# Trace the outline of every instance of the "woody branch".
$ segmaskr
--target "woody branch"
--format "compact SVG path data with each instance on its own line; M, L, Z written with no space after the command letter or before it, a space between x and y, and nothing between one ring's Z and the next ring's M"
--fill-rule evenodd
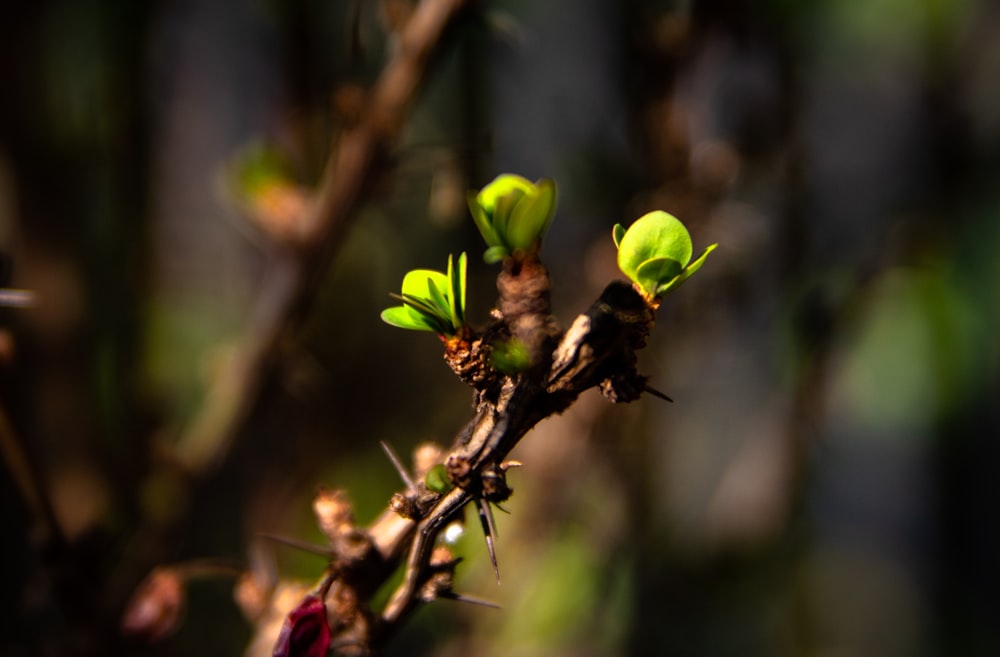
M456 561L433 557L435 541L440 531L471 501L484 505L501 502L511 494L505 480L505 457L539 421L563 411L585 390L599 385L611 401L632 401L642 392L646 380L636 372L634 350L642 347L653 321L653 309L627 282L612 282L591 308L579 316L568 331L561 331L549 313L548 275L536 259L512 272L507 267L498 278L501 295L491 325L480 334L470 336L466 344L449 349L446 358L458 374L475 380L476 413L457 436L448 453L441 458L454 489L444 493L431 491L421 482L396 496L396 502L361 534L370 547L358 561L335 554L333 571L343 584L356 583L359 590L349 597L364 605L364 593L378 589L405 559L404 578L381 613L374 620L367 609L340 609L346 616L364 621L341 626L343 631L332 640L346 654L372 654L421 602L456 596L449 583ZM514 375L497 376L489 362L490 340L514 332L538 347L538 358L529 368ZM475 354L473 363L453 358L455 352ZM398 504L400 495L409 504ZM468 377L470 369L479 376Z

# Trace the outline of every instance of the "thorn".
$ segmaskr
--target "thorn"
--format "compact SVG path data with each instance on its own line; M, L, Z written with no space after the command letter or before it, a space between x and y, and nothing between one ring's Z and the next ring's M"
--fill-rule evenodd
M269 534L257 534L261 538L267 540L310 553L329 558L333 555L333 551L327 546L323 546L292 538Z
M502 608L499 604L480 598L459 594L452 592L441 592L438 597L444 599L497 609Z
M485 519L484 530L488 530L488 535L492 538L497 538L498 534L495 523L491 504L484 499L479 499L478 504L480 508L480 513L481 519Z
M403 465L401 461L390 445L385 441L380 441L380 444L390 460L399 475L410 491L416 490L417 486Z
M643 387L645 391L654 396L664 400L668 402L673 402L674 400L665 394L647 385Z
M453 568L462 562L464 558L460 556L448 558L446 561L435 561L432 554L432 560L430 564L432 568Z
M501 582L495 551L494 539L497 535L493 516L489 503L485 500L480 498L477 503L481 524L483 529L490 558L498 586Z
M510 515L510 511L498 503L494 503L494 506L499 510L508 515Z

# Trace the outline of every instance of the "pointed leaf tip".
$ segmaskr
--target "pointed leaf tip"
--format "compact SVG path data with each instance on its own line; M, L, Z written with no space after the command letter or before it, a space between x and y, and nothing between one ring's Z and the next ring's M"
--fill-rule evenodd
M709 253L715 250L718 244L713 244L708 247L678 275L673 279L662 284L657 288L656 296L662 296L671 291L676 289L696 272L699 270L706 260Z

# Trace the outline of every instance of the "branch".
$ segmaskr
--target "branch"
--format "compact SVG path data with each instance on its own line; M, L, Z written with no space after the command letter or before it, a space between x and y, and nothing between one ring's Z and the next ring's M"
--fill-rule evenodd
M389 508L365 530L354 526L344 501L339 522L323 524L333 547L333 556L326 572L332 573L338 594L332 604L332 644L345 655L369 655L377 652L419 604L440 598L463 599L450 588L457 561L435 544L438 535L470 501L479 503L488 542L493 542L489 505L502 502L512 493L506 483L507 455L539 421L564 411L587 389L598 386L611 402L636 400L645 389L645 379L635 371L635 350L643 346L653 322L653 309L629 283L612 282L596 302L563 333L549 314L547 272L538 261L511 268L508 264L497 280L500 296L493 322L481 335L462 337L446 345L446 361L475 389L476 413L457 435L448 453L438 457L454 487L446 493L429 489L423 476L407 477L413 484L394 496ZM524 370L504 375L494 371L489 356L492 340L515 333L539 348L540 357ZM397 569L404 562L404 578L378 616L367 606L372 596Z
M324 272L341 245L368 194L371 181L404 124L406 111L415 99L426 76L429 61L441 43L443 33L466 6L469 0L423 0L416 8L401 35L398 48L371 91L369 103L358 122L337 135L310 211L302 218L296 239L287 244L260 294L250 328L240 350L214 384L198 416L176 444L174 456L189 474L202 474L222 461L259 400L261 389L278 364L282 347L294 338L303 316L308 312Z
M611 401L633 401L644 391L646 379L636 372L634 350L643 346L653 322L653 310L629 283L612 282L587 312L578 316L569 330L564 332L536 377L530 372L505 378L494 400L488 390L477 390L479 402L476 414L458 435L445 461L449 476L457 488L435 500L431 509L415 527L404 529L414 534L408 556L404 581L397 589L381 615L385 631L395 625L416 605L427 570L432 547L437 535L458 510L474 499L482 498L489 502L502 502L511 493L505 482L504 459L523 437L541 420L565 411L581 393L598 386ZM383 527L378 522L369 529L371 536L384 536ZM545 327L551 322L545 307L544 320L534 324Z

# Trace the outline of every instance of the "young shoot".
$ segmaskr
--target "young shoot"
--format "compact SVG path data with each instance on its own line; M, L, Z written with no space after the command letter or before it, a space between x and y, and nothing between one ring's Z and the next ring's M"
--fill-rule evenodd
M509 257L523 260L538 253L542 237L550 224L556 210L556 186L553 180L542 179L534 183L520 176L503 173L477 193L469 191L468 202L472 216L488 247L483 257L485 262L492 264Z
M460 334L465 325L467 258L464 252L458 257L457 268L449 254L446 273L433 270L419 269L408 272L404 277L400 294L390 294L395 298L402 301L403 305L386 308L381 314L382 320L393 326L414 330L432 331L445 338L450 338Z
M635 221L627 230L620 224L614 225L613 238L618 250L617 262L622 272L631 279L637 289L650 302L663 296L678 287L702 266L709 253L716 248L717 244L710 245L695 260L691 261L693 250L690 236L684 225L672 215L658 210L646 214Z

